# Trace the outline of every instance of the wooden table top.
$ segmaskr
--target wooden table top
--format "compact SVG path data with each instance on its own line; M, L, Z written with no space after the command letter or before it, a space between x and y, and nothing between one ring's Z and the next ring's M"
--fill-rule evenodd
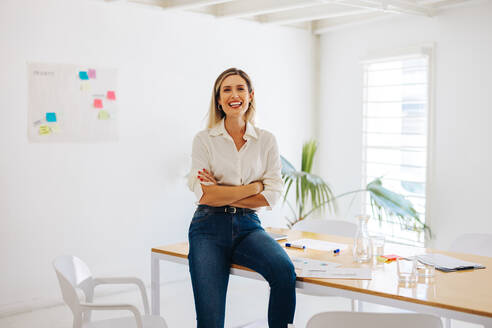
M352 247L353 239L339 236L310 233L277 228L267 228L268 231L287 234L289 241L305 238L324 240L348 245L347 250L342 251L340 255L336 256L327 252L315 250L301 250L289 248L284 248L291 258L298 257L303 257L338 263L345 267L370 267L372 271L372 280L329 279L311 278L297 278L297 280L325 286L348 290L410 302L438 307L492 318L492 258L479 256L412 247L386 243L385 248L385 254L397 254L401 256L408 256L425 253L441 253L464 260L482 264L487 268L446 273L436 270L435 278L427 282L420 281L412 288L399 285L396 270L396 262L385 264L358 264L353 262L352 253ZM152 248L152 252L165 254L182 258L187 258L189 248L187 243L176 244ZM252 271L248 268L236 265L231 266L235 268ZM283 245L285 240L278 242Z

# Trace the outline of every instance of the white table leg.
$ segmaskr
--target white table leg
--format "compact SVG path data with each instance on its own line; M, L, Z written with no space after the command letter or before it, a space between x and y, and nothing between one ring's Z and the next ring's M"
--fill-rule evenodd
M152 315L160 315L160 260L156 255L152 253L151 256L151 311Z
M444 318L444 327L447 328L451 328L451 319L449 318Z
M352 307L352 312L363 312L363 302L357 299L352 299L351 303Z

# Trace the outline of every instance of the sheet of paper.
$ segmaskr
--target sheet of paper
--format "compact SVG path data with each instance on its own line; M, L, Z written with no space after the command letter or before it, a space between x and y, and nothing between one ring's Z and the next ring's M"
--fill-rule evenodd
M289 242L293 245L298 246L304 246L308 249L314 249L324 251L333 251L337 249L341 251L348 249L346 244L334 243L320 240L310 239L300 239L298 240L293 241Z
M117 70L92 66L48 63L31 63L27 62L28 79L27 119L28 139L32 143L63 142L114 142L118 140L119 128L117 119L119 103L117 98L110 100L106 99L108 90L116 92L118 79ZM99 114L102 109L107 111Z
M323 261L306 258L299 257L297 258L292 258L292 261L296 269L300 269L323 270L330 268L335 268L340 266L340 264L332 262Z
M331 268L324 270L315 270L307 269L301 270L300 274L297 274L298 277L327 278L334 279L353 279L368 280L372 279L372 271L368 268Z

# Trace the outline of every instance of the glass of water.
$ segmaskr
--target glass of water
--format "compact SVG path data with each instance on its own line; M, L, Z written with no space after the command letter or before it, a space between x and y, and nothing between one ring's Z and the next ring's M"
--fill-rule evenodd
M419 278L423 278L425 279L430 278L434 278L435 274L435 268L434 266L422 263L418 263L417 266L417 274Z
M417 263L416 259L409 260L401 258L397 258L397 270L398 280L400 284L406 285L410 285L416 283L417 279Z
M384 235L374 235L370 237L373 245L373 254L375 258L375 262L378 263L378 257L383 256L384 254L385 239Z

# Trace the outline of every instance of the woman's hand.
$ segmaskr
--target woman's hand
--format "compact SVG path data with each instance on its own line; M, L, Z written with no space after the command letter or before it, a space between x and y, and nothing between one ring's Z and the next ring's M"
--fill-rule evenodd
M250 184L254 184L257 189L257 190L256 194L260 194L264 189L264 186L262 181L256 181Z
M211 172L205 169L203 169L199 171L197 177L204 186L207 186L218 185L218 184L213 175ZM262 181L256 181L251 183L247 186L252 186L254 189L253 193L254 195L259 194L264 190L264 186Z
M198 175L197 177L200 181L205 183L207 185L217 185L217 183L212 173L205 169L201 169L203 170L198 171Z

